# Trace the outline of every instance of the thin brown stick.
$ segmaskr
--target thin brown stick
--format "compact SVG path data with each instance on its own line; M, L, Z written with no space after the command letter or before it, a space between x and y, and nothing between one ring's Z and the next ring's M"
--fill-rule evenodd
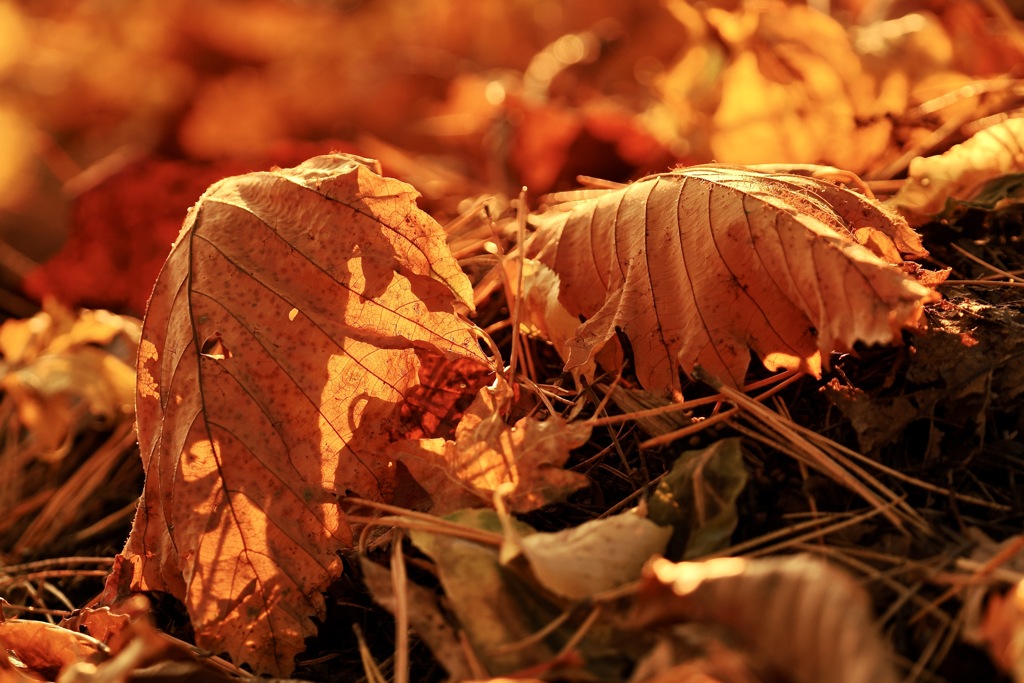
M393 679L394 683L409 683L409 613L406 570L402 549L403 536L400 529L396 534L392 544L390 566L391 570L392 590L395 601L394 607L395 629L395 646Z
M954 243L950 243L951 247L965 257L998 275L1008 278L1012 282L1016 280L1016 276L1014 274L999 268L972 254L966 250Z
M971 582L976 582L990 575L994 570L1014 557L1024 549L1024 535L1017 535L1003 548L987 561L981 567L971 578ZM958 594L966 586L958 585L948 589L932 602L933 607L937 607ZM922 619L924 609L913 616L907 624L911 625Z

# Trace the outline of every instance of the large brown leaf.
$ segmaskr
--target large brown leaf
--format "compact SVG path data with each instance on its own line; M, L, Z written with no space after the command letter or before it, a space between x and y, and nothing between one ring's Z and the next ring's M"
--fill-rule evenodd
M562 204L532 219L540 227L527 251L560 275L560 301L571 314L586 319L563 349L567 368L582 374L593 373L596 355L622 330L632 344L639 382L649 390L679 388L678 368L690 373L696 365L736 387L742 384L752 348L769 369L794 368L817 375L830 352L849 350L855 342L889 343L900 328L919 321L923 305L939 296L860 244L885 244L907 256L925 256L919 238L900 217L845 187L827 181L791 174L773 174L739 167L706 165L650 176L622 189L585 194L583 199Z
M420 383L424 376L443 390L445 361L485 363L471 325L453 311L454 299L471 302L471 287L447 249L443 229L415 206L416 191L404 183L379 176L366 159L330 154L312 159L295 168L229 178L213 186L192 210L155 287L144 325L139 357L137 409L140 446L147 474L146 486L130 538L106 589L108 602L139 589L167 591L185 601L200 647L227 654L261 673L288 675L305 638L316 633L312 617L324 618L323 590L342 572L339 550L351 545L353 535L336 500L347 491L369 499L387 499L393 488L393 469L383 448L411 419L435 408ZM451 406L442 401L437 418L451 419ZM409 406L405 397L416 394L417 405Z
M700 562L673 563L658 557L647 564L633 606L632 621L638 629L692 623L705 625L704 633L742 649L752 670L773 673L772 679L804 683L831 681L837 683L896 683L899 679L888 647L875 625L866 591L846 573L811 555L799 554L785 557L753 559L721 558ZM667 677L655 680L681 680Z

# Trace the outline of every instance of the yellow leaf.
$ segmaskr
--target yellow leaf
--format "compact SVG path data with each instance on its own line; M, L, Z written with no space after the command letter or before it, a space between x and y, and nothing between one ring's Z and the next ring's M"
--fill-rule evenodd
M979 132L963 143L954 146L941 155L915 158L910 163L908 181L889 202L895 207L919 214L932 214L940 212L949 198L970 199L987 181L996 177L1024 171L1024 118L1014 118L996 124Z

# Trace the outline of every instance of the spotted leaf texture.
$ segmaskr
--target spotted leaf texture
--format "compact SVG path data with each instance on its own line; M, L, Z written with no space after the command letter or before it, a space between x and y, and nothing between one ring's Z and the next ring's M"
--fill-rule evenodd
M818 376L831 351L848 351L856 342L889 343L902 327L918 323L925 304L939 295L875 253L920 257L926 255L919 238L901 217L844 186L807 176L720 165L704 165L651 176L621 189L585 192L532 218L538 229L527 251L559 275L559 300L571 315L585 320L561 350L568 370L592 376L598 357L604 365L621 363L621 354L608 353L620 329L632 346L638 380L648 390L679 389L679 368L690 374L696 365L733 386L742 385L752 349L769 369L795 368ZM879 243L891 248L873 250L866 247Z
M134 591L167 591L185 602L200 648L225 653L259 673L285 677L326 609L321 593L342 571L339 551L352 545L352 532L337 501L345 493L386 501L394 489L393 466L383 454L385 445L415 416L431 411L430 390L422 391L421 379L429 375L433 386L448 386L440 375L445 365L486 364L472 326L455 312L455 301L471 302L471 286L448 250L443 229L415 205L416 192L404 183L380 176L373 161L342 155L326 155L292 168L229 178L211 187L192 209L155 286L144 324L138 364L137 416L146 483L131 535L108 583L104 598L111 603Z

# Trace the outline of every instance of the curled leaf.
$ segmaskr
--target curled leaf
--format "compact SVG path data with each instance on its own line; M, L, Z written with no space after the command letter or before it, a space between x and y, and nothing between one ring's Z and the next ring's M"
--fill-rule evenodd
M631 342L638 380L648 390L679 389L678 369L691 373L696 365L733 386L742 385L752 348L768 369L793 368L818 376L830 352L850 350L856 342L890 343L902 328L919 322L925 304L940 296L882 259L854 238L856 228L869 228L884 235L904 256L925 256L919 238L899 216L847 188L823 180L787 174L770 174L737 167L707 165L651 176L622 189L604 192L556 207L532 219L539 228L529 248L530 255L551 267L560 277L560 301L570 313L586 319L563 349L567 370L590 376L595 370L595 356L622 331Z
M910 163L908 180L889 203L898 208L920 214L934 214L941 211L949 199L971 199L990 179L1024 171L1024 118L1011 118L980 131L964 142L954 146L941 155L915 158Z

